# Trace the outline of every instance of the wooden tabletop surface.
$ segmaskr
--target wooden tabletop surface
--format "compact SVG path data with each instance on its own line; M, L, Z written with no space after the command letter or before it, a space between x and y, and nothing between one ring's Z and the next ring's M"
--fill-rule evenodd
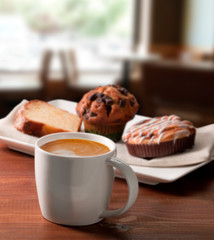
M45 239L73 239L77 240L82 239L118 239L123 240L136 239L188 239L195 240L214 239L214 162L209 164L182 178L173 183L161 184L154 186L140 184L139 193L137 200L133 207L125 214L119 217L106 219L94 225L81 227L72 227L57 225L46 220L42 217L39 206L37 196L34 175L34 158L24 154L9 150L5 144L0 143L0 240L21 239L36 239L40 240ZM114 186L110 207L117 208L123 205L127 198L127 186L124 180L116 179Z

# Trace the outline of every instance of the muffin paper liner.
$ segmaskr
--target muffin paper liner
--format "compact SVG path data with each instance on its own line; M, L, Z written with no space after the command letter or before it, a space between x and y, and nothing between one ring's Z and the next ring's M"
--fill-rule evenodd
M115 142L119 141L121 138L125 125L126 124L114 124L110 125L106 124L100 125L91 124L86 121L84 121L84 125L85 129L86 132L93 133L105 136L109 138Z
M160 157L176 153L181 152L187 149L192 147L194 143L195 138L195 134L192 134L192 135L188 137L182 138L176 140L175 143L173 141L163 142L159 144L133 144L127 143L128 152L132 155L138 157L146 158L150 159L156 157Z

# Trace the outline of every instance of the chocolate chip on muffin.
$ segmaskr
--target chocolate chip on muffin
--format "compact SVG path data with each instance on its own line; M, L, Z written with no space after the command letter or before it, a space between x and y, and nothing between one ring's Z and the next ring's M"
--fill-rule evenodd
M120 88L117 88L119 92L126 96L128 95L128 90L122 87L118 87Z
M91 93L93 94L89 96L88 97L87 99L91 101L97 100L95 99L98 97L98 93L97 92L93 92L95 93Z
M86 121L89 117L87 113L84 113L83 116L85 120L86 118Z
M135 102L135 100L134 99L130 99L129 101L131 106L134 106Z
M122 109L123 106L124 108L126 104L126 100L124 99L120 99L119 101L119 105Z
M105 95L103 99L104 101L103 102L107 105L112 105L114 102L112 98L106 95Z
M90 112L90 117L96 117L98 115L96 113Z
M107 112L108 117L110 113L112 108L110 105L106 105L105 107Z
M102 103L103 101L104 100L100 97L99 97L96 99L97 103Z

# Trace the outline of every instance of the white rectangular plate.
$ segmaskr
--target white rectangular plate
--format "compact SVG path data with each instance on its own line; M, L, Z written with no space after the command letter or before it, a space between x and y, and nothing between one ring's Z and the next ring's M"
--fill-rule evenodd
M149 167L135 166L131 166L131 167L137 175L139 182L154 185L160 183L167 183L172 182L199 168L206 164L210 162L211 161L207 161L202 163L189 166L179 167L170 167L166 168L162 167ZM9 148L18 151L32 155L34 155L34 144L26 143L27 142L17 140L9 137L4 136L0 136L0 141L3 142L8 145ZM57 107L68 111L72 113L75 113L76 102L73 102L65 100L54 100L49 102L52 105ZM136 115L134 119L129 122L128 125L129 126L135 122L140 120L144 118L146 118L142 116ZM120 172L116 171L116 176L119 177L123 178L123 176L121 176ZM82 124L81 131L84 131L84 128Z

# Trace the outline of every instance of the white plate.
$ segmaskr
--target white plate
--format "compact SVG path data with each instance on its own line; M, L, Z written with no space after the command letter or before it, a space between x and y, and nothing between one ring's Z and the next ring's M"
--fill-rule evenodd
M139 182L154 185L160 183L167 183L172 182L199 168L204 165L210 162L211 161L209 161L198 164L192 165L193 166L175 167L170 167L166 168L162 167L149 167L135 166L131 166L131 167L137 175ZM18 151L32 155L34 155L34 144L23 141L18 140L8 137L4 136L0 136L0 141L3 142L8 145L9 148ZM50 101L49 103L57 107L68 111L72 113L75 113L75 109L76 103L74 102L69 101L65 100L53 100L55 101ZM136 115L135 118L128 123L128 126L132 124L135 122L140 120L144 118L146 118L142 116ZM116 170L116 176L118 177L122 177L120 173ZM80 130L84 131L83 125ZM11 127L13 127L12 124Z

